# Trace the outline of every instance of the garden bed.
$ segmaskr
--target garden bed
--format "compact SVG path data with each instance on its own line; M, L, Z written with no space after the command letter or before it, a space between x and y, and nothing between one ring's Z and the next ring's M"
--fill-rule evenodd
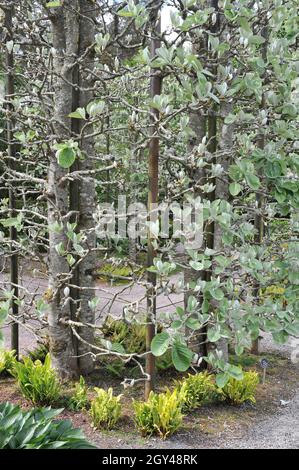
M249 404L238 406L233 406L222 403L217 403L203 406L185 415L182 428L172 437L164 441L156 437L146 438L142 437L134 427L132 398L143 400L143 384L124 390L119 378L115 378L105 369L98 369L87 380L90 398L94 396L93 386L106 388L113 387L115 393L122 393L122 417L112 431L93 430L88 412L74 412L66 408L68 397L72 390L69 383L64 386L63 396L57 406L65 408L60 417L70 419L76 427L81 428L88 439L100 448L199 448L240 446L244 442L248 443L253 430L268 420L272 420L275 429L275 421L281 413L288 411L288 405L282 406L280 400L292 401L298 384L299 374L299 369L286 358L278 354L265 354L269 364L265 384L260 383L257 390L255 405ZM0 400L18 404L25 408L32 407L22 396L15 381L10 378L2 378L0 382ZM163 391L166 386L172 388L174 376L172 371L165 371L157 376L156 387L158 391ZM246 356L240 361L244 365L250 363L250 369L255 369L261 372L258 356ZM290 422L290 433L292 428Z

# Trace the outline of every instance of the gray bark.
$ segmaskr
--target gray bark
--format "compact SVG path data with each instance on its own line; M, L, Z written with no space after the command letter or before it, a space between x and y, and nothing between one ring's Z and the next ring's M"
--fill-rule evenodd
M76 107L85 107L92 98L92 93L85 90L92 86L89 71L93 66L93 51L85 52L94 40L94 25L92 18L95 10L94 3L90 0L67 0L49 16L52 23L53 44L55 49L54 68L56 78L54 88L55 101L54 105L55 133L59 142L78 137L81 132L79 146L85 158L76 163L75 170L88 170L94 168L90 157L93 153L93 140L81 133L82 125L80 120L76 128L68 116L74 110L74 91L76 95ZM67 247L66 227L60 234L50 231L49 240L50 244L49 263L49 286L53 295L49 317L50 348L53 363L63 378L91 372L93 363L90 352L94 334L91 327L82 327L77 331L84 342L75 339L67 322L70 318L74 319L74 310L77 319L83 323L94 323L94 312L88 307L88 301L94 296L92 270L94 266L94 252L91 252L80 261L79 266L71 282L76 284L78 289L72 289L71 294L75 295L74 302L65 302L64 289L66 284L60 282L64 275L69 273L69 267L65 258L57 253L56 246L60 243ZM93 178L85 177L71 189L72 198L70 198L70 186L66 180L61 181L67 172L58 165L54 153L50 158L48 182L48 193L49 197L48 212L49 225L63 219L73 204L77 204L77 229L86 235L86 241L81 245L91 251L95 246L95 238L93 214L95 206L95 188ZM80 57L80 67L76 61ZM89 125L87 132L91 130Z
M95 29L93 19L95 12L95 6L93 0L79 0L81 15L79 33L79 57L84 55L80 68L79 79L80 94L79 107L85 107L93 99L93 95L92 91L81 91L93 87L93 81L89 71L93 69L94 59L94 53L90 46L94 43ZM80 212L78 224L78 229L84 231L86 234L85 248L93 249L96 245L95 224L93 217L96 205L96 196L95 183L93 177L84 177L80 182L79 188L80 202ZM94 311L90 309L88 303L94 296L94 278L92 274L96 261L95 251L91 251L83 260L80 265L79 272L79 278L80 286L84 286L84 290L80 292L80 305L79 322L95 324ZM94 140L90 137L86 137L83 133L80 147L84 154L85 158L79 163L80 171L93 170L94 166L93 160L90 157L94 155ZM79 369L82 374L86 374L91 372L93 368L93 362L92 357L88 353L91 347L80 341L78 345L79 363ZM89 344L94 344L94 329L89 327L85 327L78 330L82 339ZM92 130L88 125L86 132L90 134Z
M224 121L225 117L231 112L233 107L232 102L224 102L221 106L220 112L222 121L222 124L219 137L219 149L222 153L220 164L222 165L224 171L223 174L223 178L217 178L216 180L215 199L219 199L227 202L230 196L228 186L227 175L231 159L231 154L233 143L233 131L234 127L233 124L225 124ZM213 249L217 251L223 251L224 249L222 238L222 227L215 222L214 227ZM228 342L223 338L216 343L212 343L208 345L209 352L210 351L217 348L217 350L222 352L224 360L228 361Z
M199 112L191 112L189 124L196 136L190 140L188 147L191 153L197 145L199 145L206 134L206 117L201 115ZM195 282L199 279L204 279L205 274L204 271L196 271L189 266L184 269L184 286L185 284L184 303L185 309L187 308L188 300L191 295L194 295L194 291L189 287L191 283ZM204 341L205 341L206 329L198 331L196 335L193 336L189 343L189 347L195 352L201 356L205 356L206 352ZM202 184L205 179L205 170L202 169L198 171L189 173L190 178L198 184ZM197 189L194 189L194 198L204 195ZM185 334L189 335L190 333L189 329L187 329ZM198 298L199 302L201 302L202 298ZM186 261L188 261L188 256L186 256Z
M70 305L64 302L64 292L65 284L61 282L62 277L69 272L69 267L65 257L58 254L56 246L62 243L65 248L67 244L66 230L57 233L50 229L49 234L49 288L52 298L50 303L49 322L50 349L53 366L59 371L61 376L67 378L77 375L77 362L70 328L64 322L70 318ZM70 23L67 19L68 12L66 8L68 2L65 2L65 7L61 7L55 12L55 16L51 16L52 23L53 45L55 49L54 63L53 64L56 75L54 87L54 128L57 138L61 141L69 139L70 135L70 119L66 117L71 112L72 100L71 73L66 52L66 46L72 36ZM68 211L68 204L69 190L67 182L58 184L68 171L60 167L53 151L50 157L50 162L48 176L48 222L50 227L57 222L61 222Z

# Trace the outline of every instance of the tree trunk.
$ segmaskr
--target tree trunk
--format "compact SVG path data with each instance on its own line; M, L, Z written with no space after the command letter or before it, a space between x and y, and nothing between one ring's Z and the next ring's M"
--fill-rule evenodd
M66 227L59 233L50 228L57 222L65 224L64 216L68 213L69 188L67 182L59 184L60 180L66 175L67 171L58 164L55 154L50 155L50 163L48 177L48 196L49 250L49 287L52 297L48 319L49 323L50 350L53 365L64 379L77 375L77 362L70 328L64 321L70 319L70 304L64 302L64 289L67 285L60 280L70 271L66 258L59 254L56 248L59 244L67 247ZM71 112L72 102L71 69L67 67L66 46L73 34L68 30L71 26L67 19L68 12L66 2L64 6L59 8L51 18L52 23L53 45L55 49L54 61L53 65L56 76L54 88L54 128L57 140L61 142L70 138L70 120L67 116Z
M86 176L70 185L65 178L67 171L59 166L55 155L51 155L48 182L48 195L50 200L48 206L48 218L50 229L49 241L50 245L49 262L49 285L53 296L49 318L50 349L53 363L63 377L68 377L88 373L93 369L93 362L90 352L93 341L93 328L83 327L78 330L79 335L88 345L74 338L67 323L69 319L75 319L84 323L94 323L94 314L87 302L94 296L92 270L94 266L94 252L90 253L81 259L74 271L71 282L75 287L71 288L70 301L66 301L65 290L68 281L61 281L69 272L69 266L65 257L58 253L56 248L60 243L66 249L68 242L66 231L66 216L70 209L76 212L77 231L86 233L86 241L80 245L91 250L95 247L95 238L93 214L95 206L95 188L93 178ZM49 15L52 23L53 44L55 49L54 68L56 77L54 89L54 124L57 141L61 142L78 137L82 129L82 123L79 119L77 124L67 116L74 110L74 106L85 107L92 98L91 91L84 91L92 85L88 70L93 69L93 52L87 49L94 41L94 25L91 15L95 14L95 8L92 0L79 0L75 2L69 0ZM93 169L93 163L89 157L93 154L93 140L80 134L79 147L84 157L72 167L71 171ZM60 234L50 228L57 221L62 222L64 227ZM79 56L81 58L79 67L77 60ZM89 125L87 132L91 130Z
M148 271L148 281L149 285L147 295L147 320L146 343L146 371L148 378L145 383L145 399L147 399L154 385L155 363L155 359L151 352L151 343L155 333L156 307L156 294L155 290L156 282L156 274ZM159 139L155 135L157 131L156 121L159 119L159 112L154 107L151 111L151 123L150 127L151 137L149 145L148 170L149 183L148 196L148 212L152 221L157 218L157 214L153 212L158 202L159 145ZM156 11L156 15L153 21L153 27L151 43L151 56L153 59L156 55L156 50L160 47L161 43L159 36L161 32L161 23L159 5ZM160 73L157 69L151 69L151 73L150 94L152 99L157 95L161 95L162 80ZM148 234L147 267L152 266L156 253L152 241L151 229L149 227Z
M231 159L231 151L233 144L233 130L234 126L231 124L226 124L223 122L219 134L219 149L222 154L221 161L221 165L224 171L224 175L223 179L217 178L215 182L216 187L215 192L215 199L226 201L228 201L230 196L228 186L228 181L225 179L228 172ZM219 252L224 250L222 239L222 229L220 224L215 223L213 230L213 249ZM224 337L215 343L209 343L208 347L209 351L217 348L217 350L222 352L223 358L228 362L228 343ZM222 120L224 122L225 117L231 112L233 107L232 102L225 102L221 104L220 112Z
M14 138L15 119L14 118L14 107L13 103L15 91L14 78L14 58L13 47L11 51L7 46L6 51L6 74L5 95L7 115L6 129L7 139L7 151L9 159L9 166L13 171L15 167L14 159L16 155L15 146L13 142ZM18 296L18 255L16 251L15 243L17 240L17 230L13 225L10 229L11 252L10 259L10 285L14 295L11 306L13 316L17 318L19 311L17 300ZM6 43L13 40L13 14L14 12L13 1L8 1L5 10L5 16L4 25L6 32ZM11 326L11 349L15 350L17 359L19 356L19 326L17 322L13 322ZM16 207L15 192L13 182L9 189L9 197L10 217L16 217L15 211Z
M82 16L80 17L79 40L79 57L85 57L81 60L80 67L79 80L80 96L79 107L86 107L89 102L93 99L93 91L86 90L93 88L93 81L89 70L92 70L94 65L94 54L93 50L90 46L94 43L95 29L94 25L95 7L93 0L80 0L80 12ZM83 246L92 250L96 246L95 223L93 216L96 205L96 195L95 182L93 176L85 176L80 181L78 190L80 196L78 230L86 233L86 240ZM96 263L96 256L95 251L90 251L80 264L79 271L79 286L83 286L84 290L80 291L80 305L79 322L94 324L95 320L94 310L89 307L89 302L94 296L94 278L92 274ZM94 160L91 158L94 154L94 138L85 136L83 131L81 138L80 146L85 158L79 162L79 168L83 171L94 170ZM79 341L78 348L80 373L85 374L90 373L93 369L94 364L92 357L89 353L91 347ZM94 329L90 327L84 327L79 330L80 337L91 346L94 342ZM88 126L85 131L88 135L92 133L92 126ZM80 133L82 130L82 121L80 121Z
M209 114L208 125L209 130L208 135L209 142L208 149L211 154L216 154L218 149L222 152L221 161L219 161L224 171L224 175L228 173L231 155L231 149L233 145L233 126L222 123L221 127L216 115L216 110L212 109ZM208 225L207 246L216 251L223 251L222 234L222 229L220 224L214 222ZM215 190L209 194L211 202L215 200L222 200L227 201L229 197L228 181L223 180L219 178L215 178L213 182L215 186ZM215 343L207 343L207 352L217 350L221 352L224 360L228 362L228 344L226 338L222 338ZM210 31L216 34L220 32L222 24L221 17L219 11L218 0L211 0L211 6L215 8L217 16L216 20ZM220 106L220 114L223 121L226 116L232 109L232 102L223 102ZM216 79L218 71L218 57L213 53L215 62L211 69ZM206 280L210 280L213 273L213 263L211 270L208 274ZM211 304L214 311L217 310L217 304L212 299ZM223 32L220 36L220 41L226 30L224 26ZM213 163L218 163L215 157Z
M264 199L262 195L258 194L256 196L257 208L258 212L255 217L254 224L256 233L255 236L255 242L258 246L261 244L264 236L264 222L262 213L264 204ZM263 129L258 137L257 145L259 149L263 150L265 146L265 135ZM252 344L251 353L257 355L259 354L259 337L254 340ZM259 295L260 285L256 280L253 291L254 299L255 297L257 304L259 300ZM267 62L267 41L265 41L262 46L262 57L265 63ZM265 95L263 92L260 108L262 110L266 107L265 100ZM261 33L261 34L266 40L267 36L267 27L263 27Z

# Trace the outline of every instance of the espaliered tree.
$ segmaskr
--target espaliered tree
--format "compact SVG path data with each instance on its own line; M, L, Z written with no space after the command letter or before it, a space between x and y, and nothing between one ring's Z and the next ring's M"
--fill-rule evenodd
M13 136L1 132L0 235L5 258L18 253L21 269L17 295L22 325L32 330L48 328L53 365L66 377L91 371L94 364L104 355L114 355L126 362L131 359L139 366L140 377L128 383L144 380L146 397L152 388L155 370L154 358L171 350L172 362L179 372L208 365L217 371L217 383L222 386L231 377L241 378L241 370L227 362L227 344L239 355L250 348L262 332L271 333L275 341L282 343L299 334L298 303L298 128L296 108L298 95L296 2L275 0L253 4L248 0L233 2L212 1L128 2L111 4L101 1L42 1L21 0L15 6L11 31L13 42L1 42L1 82L9 78L8 56L14 53L15 90L1 100L0 122L13 122ZM108 200L116 205L118 195L126 191L139 196L144 204L148 198L148 239L135 245L137 250L147 252L148 258L137 272L123 277L127 282L118 298L125 304L120 313L127 322L136 321L147 327L147 351L134 354L125 350L122 344L111 344L100 336L93 342L98 326L95 322L115 307L118 296L107 300L107 289L94 284L99 260L114 263L118 253L112 249L122 241L123 220L104 222L120 231L114 237L108 234L101 238L103 209L96 204ZM200 197L203 221L203 246L185 249L183 258L177 258L178 242L185 243L191 232L202 229L193 222L167 241L158 232L159 217L153 206L159 199L159 203L176 203L179 211L192 196ZM49 288L42 293L21 280L29 256L49 279ZM7 314L11 322L20 320L12 309L12 294L5 274L1 274L1 323ZM123 292L136 284L143 287L141 298L124 300ZM165 313L155 307L158 294L170 299L171 308ZM18 203L13 213L6 198L8 188L13 188ZM138 155L134 162L136 188L131 192L132 155ZM9 2L0 2L2 25ZM9 227L17 231L13 254ZM180 294L184 302L173 303L172 293ZM183 270L185 279L172 275L175 269ZM19 144L14 158L11 152L14 144Z
M240 354L258 337L260 330L270 332L276 340L286 342L289 332L297 330L298 324L293 273L285 282L288 299L287 314L284 299L271 299L263 294L272 282L276 283L273 269L280 273L280 280L287 274L281 272L282 260L287 254L278 255L269 239L260 240L260 230L251 223L265 217L265 213L271 214L266 224L272 224L274 213L282 215L281 202L285 203L284 214L294 218L298 201L294 184L297 178L291 159L286 164L286 154L276 133L276 119L291 127L290 140L296 135L290 93L284 106L276 94L279 88L285 97L291 92L296 74L290 61L285 68L288 72L289 86L280 87L266 77L273 76L279 83L282 78L277 56L287 52L287 57L295 57L294 21L287 18L286 9L295 6L291 2L286 6L271 4L258 6L254 14L249 4L236 5L213 2L206 6L194 4L173 13L171 19L179 41L189 31L188 40L207 35L210 52L208 56L204 54L183 54L178 47L174 52L173 45L163 46L162 60L164 73L173 76L181 86L182 105L201 108L208 121L206 139L198 148L200 152L192 168L204 169L206 184L198 184L203 199L206 241L204 251L189 250L190 262L189 267L200 273L204 268L208 275L195 277L193 284L189 282L185 312L178 308L172 331L157 335L153 342L153 351L159 356L168 345L175 351L178 338L182 338L180 328L187 323L200 332L203 343L215 345L214 352L208 346L206 361L219 370L218 383L223 385L231 375L239 377L240 371L226 363L226 357L219 342L234 343L236 353ZM180 370L190 367L193 356L186 345L180 347L178 366ZM272 30L266 44L272 49L272 55L265 57L265 25ZM198 85L191 83L188 66L197 72ZM260 146L261 134L268 133L272 144ZM294 191L287 203L286 194L280 184ZM156 264L158 275L164 276L163 264ZM276 150L276 158L274 163L268 152L270 148ZM255 203L256 198L263 201L263 209ZM169 95L167 105L169 109L174 102ZM294 182L285 182L289 163L289 178ZM191 133L184 120L185 134ZM199 181L194 176L192 182L195 188ZM274 172L279 180L270 182ZM273 320L273 308L279 315ZM272 182L276 187L274 200ZM268 259L270 245L273 252ZM196 135L193 122L191 131ZM177 351L173 356L175 361L178 357ZM198 136L203 132L198 126ZM279 193L285 194L280 200ZM178 163L180 158L172 158Z

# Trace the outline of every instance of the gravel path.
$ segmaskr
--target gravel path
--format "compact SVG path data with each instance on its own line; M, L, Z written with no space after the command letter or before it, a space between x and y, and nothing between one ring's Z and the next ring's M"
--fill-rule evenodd
M233 442L226 442L225 448L247 448L251 449L256 448L299 449L299 363L296 364L297 386L297 390L293 398L286 405L281 405L277 413L255 425L251 429L244 437ZM270 336L265 335L261 343L261 349L266 352L277 352L281 353L290 359L291 353L293 349L291 341L287 345L279 346L273 344Z
M291 403L282 408L282 410L276 416L272 416L259 424L254 426L244 438L236 441L232 445L228 442L225 448L247 448L251 449L255 448L292 449L299 449L299 392L297 392Z

